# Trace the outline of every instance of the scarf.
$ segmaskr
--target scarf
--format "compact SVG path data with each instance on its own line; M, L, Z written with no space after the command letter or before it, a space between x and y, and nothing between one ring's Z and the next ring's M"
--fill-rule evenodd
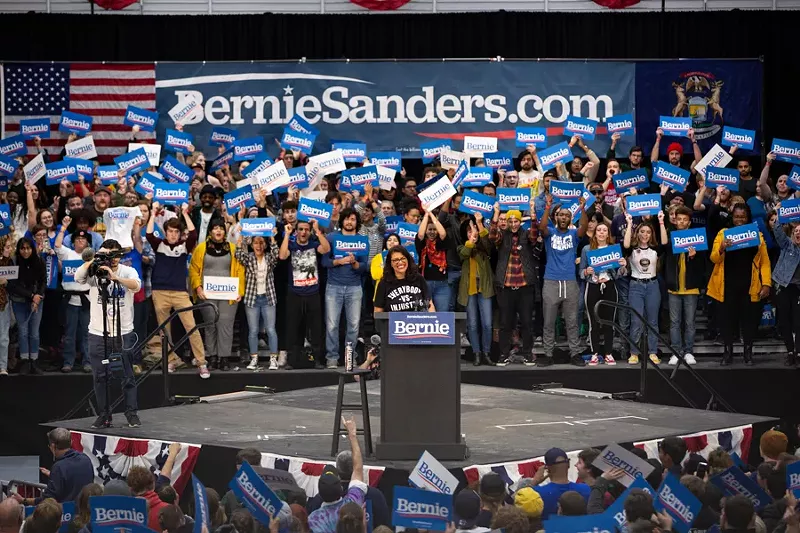
M206 253L210 255L215 257L219 257L230 254L230 245L227 241L223 241L218 243L209 238L206 242Z
M446 273L447 264L446 259L446 250L437 250L436 247L437 239L425 239L425 246L422 251L420 259L423 273L425 270L428 262L437 267L442 273Z

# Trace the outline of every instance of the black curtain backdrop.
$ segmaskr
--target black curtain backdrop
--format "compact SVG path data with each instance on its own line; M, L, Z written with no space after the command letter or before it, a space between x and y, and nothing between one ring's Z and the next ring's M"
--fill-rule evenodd
M795 101L796 85L800 80L800 63L795 59L796 32L800 24L800 11L738 11L724 12L698 12L638 13L610 12L589 14L514 12L414 15L291 15L271 14L255 15L181 16L4 14L0 46L2 61L200 61L326 59L350 59L503 58L642 59L710 58L764 58L764 104L765 138L799 139L800 108Z

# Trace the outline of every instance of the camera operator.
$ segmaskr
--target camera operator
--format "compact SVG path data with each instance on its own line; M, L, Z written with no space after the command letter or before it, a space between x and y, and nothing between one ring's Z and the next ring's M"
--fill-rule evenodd
M94 379L94 385L98 411L98 417L92 428L110 428L112 420L107 392L110 369L108 360L110 353L121 353L124 376L122 382L125 404L125 414L129 427L141 426L137 413L137 395L132 367L130 350L136 342L133 330L133 296L141 287L141 281L135 269L120 264L122 253L121 246L117 241L109 239L103 242L93 261L86 262L75 272L75 282L89 284L90 315L88 348ZM101 289L106 292L107 300L105 315Z

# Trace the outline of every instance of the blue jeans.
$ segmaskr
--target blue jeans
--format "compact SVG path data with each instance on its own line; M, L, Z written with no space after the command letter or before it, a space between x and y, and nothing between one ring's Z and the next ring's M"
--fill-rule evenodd
M434 304L436 311L440 312L449 311L451 293L450 287L447 280L442 280L440 281L426 281L428 289Z
M693 352L696 325L695 324L695 316L699 295L682 295L668 294L670 321L670 340L672 348L683 355ZM681 323L683 323L684 331L683 342L681 336Z
M658 321L661 296L658 282L654 280L646 283L631 279L628 294L629 305L645 318L654 329L654 331L648 330L648 354L657 354L658 340L655 331L658 331ZM640 338L643 333L644 325L637 315L631 312L631 338L635 344L630 347L631 354L640 355L639 344Z
M354 348L357 342L359 329L361 304L363 292L361 286L348 286L336 285L329 283L326 288L325 301L326 345L326 358L328 362L339 362L339 325L341 312L344 307L347 326L345 342L351 342Z
M458 290L460 282L461 276L461 270L448 270L448 283L451 293L449 305L447 311L454 312L456 307Z
M82 306L76 306L66 303L65 308L65 331L63 347L63 353L64 365L74 366L76 355L76 339L80 351L83 355L83 361L84 365L89 364L88 349L88 327L90 316L89 307L84 310Z
M94 390L97 403L97 414L105 414L109 403L114 401L114 398L108 398L106 392L106 381L115 379L111 372L103 362L106 358L104 341L102 336L94 335L89 335L89 355L92 368L94 384ZM124 397L125 409L125 414L135 414L138 409L137 398L137 388L132 366L130 348L134 347L136 335L132 332L122 335L122 350L121 350L123 373L121 380L121 386Z
M474 352L482 352L487 354L491 351L492 333L492 298L486 298L479 294L469 296L466 310L467 314L468 336L471 347Z
M18 325L19 338L18 342L19 346L20 358L25 359L37 360L38 358L40 336L39 331L43 308L42 301L34 313L32 310L31 302L12 302L14 312Z
M245 306L245 310L248 326L248 342L250 350L250 354L258 354L258 335L262 324L265 328L267 333L269 349L271 354L276 354L278 349L278 341L277 332L275 327L276 319L276 306L271 306L267 304L267 299L266 295L257 295L254 307Z
M12 314L12 309L11 302L8 302L4 310L0 311L0 370L7 370L8 352Z

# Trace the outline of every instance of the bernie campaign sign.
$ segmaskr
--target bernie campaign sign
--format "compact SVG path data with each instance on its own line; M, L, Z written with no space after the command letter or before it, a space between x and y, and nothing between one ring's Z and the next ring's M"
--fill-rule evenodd
M402 172L402 154L398 150L393 152L371 152L369 155L369 160L371 165L381 166L392 169L396 172Z
M513 154L509 151L496 151L498 152L485 153L483 158L486 166L497 169L513 170L514 160Z
M673 253L678 254L688 252L688 248L693 248L697 251L707 251L708 247L707 236L705 227L691 229L671 231L670 236Z
M451 345L455 344L454 312L446 312L422 313L416 312L391 312L389 316L389 344L417 344L440 345Z
M554 168L559 163L563 163L572 159L573 156L570 148L567 142L562 142L539 152L539 159L543 170L548 170Z
M228 149L237 140L238 134L236 130L217 126L212 129L209 141L210 146L222 146Z
M778 210L778 222L782 224L794 222L800 220L800 199L793 198L781 202ZM50 169L48 168L48 174Z
M619 244L615 244L592 250L587 251L588 266L593 268L596 274L604 271L618 268L621 266L620 262L623 257L621 248Z
M333 253L335 259L340 259L346 257L351 254L355 256L357 260L363 260L368 256L369 250L369 241L366 235L345 235L337 233L333 239Z
M546 128L538 127L517 127L515 130L515 143L517 147L525 148L531 144L537 148L547 148L547 132Z
M518 210L522 212L530 210L531 194L531 190L526 188L525 189L513 188L497 188L497 199L501 211Z
M147 501L143 498L123 496L90 496L89 501L91 513L91 524L93 533L121 533L135 525L146 526L147 522Z
M440 141L432 141L421 143L419 148L422 156L423 163L427 164L432 162L435 159L440 156L441 153L445 151L452 151L453 147L451 140L442 140Z
M691 117L659 116L659 128L661 128L665 136L682 137L688 137L688 133L692 126L692 121Z
M245 237L254 237L258 236L263 237L273 237L275 233L276 222L274 217L267 217L263 218L246 218L241 220L241 235Z
M605 514L613 518L617 526L618 530L622 531L627 522L627 520L624 509L624 503L630 493L634 489L639 489L643 490L652 496L654 490L643 477L635 477L625 491L606 509Z
M741 129L728 126L723 126L721 144L724 146L737 146L742 149L751 150L753 149L755 141L755 130Z
M657 215L661 210L661 196L658 194L647 194L643 195L628 196L626 199L627 203L627 211L634 217L648 215Z
M185 183L190 182L195 173L187 166L171 155L166 157L159 168L159 172L167 179L171 179L178 182Z
M623 114L606 118L606 128L609 135L612 135L616 133L620 135L634 135L634 122L632 114Z
M587 140L591 140L595 138L596 130L599 122L595 120L569 115L567 118L564 128L565 134L574 135L581 137Z
M265 147L263 137L252 137L244 139L237 139L233 144L233 160L236 161L253 160L258 155L265 151Z
M123 122L123 124L131 127L138 126L141 131L150 132L154 131L158 120L158 112L146 110L132 105L128 105Z
M495 199L489 196L469 190L464 190L461 202L459 206L459 211L470 214L481 213L485 218L489 218L494 209Z
M687 186L690 175L690 172L676 166L663 162L657 162L653 164L653 174L652 181L656 183L662 183L667 185L674 190L678 192L683 192Z
M435 492L406 487L395 486L392 516L392 526L397 527L416 528L437 531L445 531L449 523L454 521L453 514L453 496L449 494L442 494Z
M37 137L44 139L50 137L50 121L49 117L42 117L38 118L20 119L20 134L27 140Z
M711 477L709 481L714 485L721 489L726 496L732 496L741 495L750 500L757 511L773 501L773 500L753 479L746 474L738 466L732 466L726 470Z
M280 499L260 477L245 460L229 484L229 488L233 491L237 498L251 513L257 520L268 527L271 520L277 514L284 504Z
M736 169L721 167L706 167L705 184L708 188L722 186L727 188L731 191L737 192L739 189L739 185L740 175L738 170Z
M653 505L656 511L660 512L664 511L672 517L673 521L673 529L680 533L689 533L690 529L702 506L702 504L688 489L684 487L676 477L669 473L659 487L653 501Z
M756 247L760 245L760 235L758 227L756 223L751 223L723 230L723 238L731 241L731 245L727 247L726 251L733 251L751 247Z
M770 151L775 154L777 160L787 162L795 165L800 164L800 142L780 139L775 138L773 141Z
M644 189L649 186L649 182L647 170L643 168L639 168L624 172L615 174L612 176L612 180L615 191L619 194L638 189Z
M306 198L301 198L298 204L297 215L297 220L309 222L316 219L320 228L325 228L329 226L333 215L333 206L324 202L313 200Z
M191 134L167 128L165 136L164 145L167 151L184 154L185 155L191 155L194 148L194 139Z

